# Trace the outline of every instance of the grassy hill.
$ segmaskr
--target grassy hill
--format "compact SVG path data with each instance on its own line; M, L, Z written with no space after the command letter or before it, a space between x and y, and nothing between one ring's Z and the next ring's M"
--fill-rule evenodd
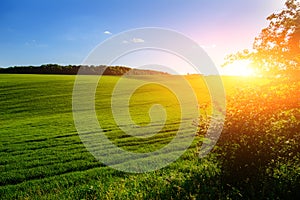
M73 122L72 107L72 94L75 76L57 75L35 75L1 74L0 79L0 173L0 199L7 199L130 199L134 198L139 199L191 199L195 198L216 199L245 197L250 198L249 194L237 186L227 185L222 178L224 173L223 169L229 170L222 163L217 150L202 159L198 159L196 153L196 144L200 141L198 136L193 144L177 161L162 169L152 172L137 174L126 173L115 170L100 163L88 152L79 137ZM151 105L159 103L165 107L168 114L166 124L158 134L148 139L138 139L124 135L112 117L111 104L111 95L115 85L121 77L115 76L103 76L97 88L96 97L96 110L99 121L106 131L107 136L117 145L129 151L136 152L148 152L159 149L170 142L175 135L180 118L180 110L177 97L165 88L155 84L148 84L136 90L130 101L130 110L133 121L138 124L144 125L150 122L148 111ZM228 98L240 95L242 89L259 87L268 84L269 80L254 78L222 77ZM211 101L203 79L213 79L216 77L204 77L186 77L197 93L197 97L200 105ZM146 80L155 81L155 76L140 77L128 79L128 84ZM290 177L295 178L299 177L299 170L298 165L292 165L295 169ZM295 123L295 133L299 132L297 119ZM167 81L176 83L176 79L170 77ZM289 179L279 179L278 181L288 181ZM223 137L224 144L228 138ZM290 193L295 192L292 187ZM233 152L233 148L227 148ZM287 170L292 168L287 166ZM294 155L299 158L298 154Z

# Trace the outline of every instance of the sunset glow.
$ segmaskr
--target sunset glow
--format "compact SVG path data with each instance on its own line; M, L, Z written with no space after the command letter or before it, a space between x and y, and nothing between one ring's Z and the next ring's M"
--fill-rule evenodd
M223 74L237 76L254 76L256 75L254 71L250 66L250 65L249 61L237 61L233 63L226 66L224 70L223 69Z

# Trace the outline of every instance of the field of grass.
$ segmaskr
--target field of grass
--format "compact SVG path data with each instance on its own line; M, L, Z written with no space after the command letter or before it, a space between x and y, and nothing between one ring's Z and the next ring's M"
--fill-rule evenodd
M299 127L299 99L298 92L299 84L295 84L295 88L289 87L281 89L268 87L273 93L258 93L252 88L261 88L269 84L269 80L253 78L222 77L228 100L228 118L217 148L205 158L199 159L196 153L196 148L200 137L197 137L191 146L177 161L162 169L147 173L137 174L121 172L106 166L98 161L86 149L81 141L74 124L72 110L72 94L75 76L55 75L20 75L0 74L0 199L162 199L239 199L248 199L256 197L280 198L280 195L297 195L295 187L299 187L300 167L298 148L300 132ZM96 94L95 104L98 120L109 139L121 148L134 152L149 152L159 149L170 142L174 137L179 126L180 116L180 110L177 97L164 87L154 84L148 84L136 90L129 102L131 117L136 124L147 125L150 121L148 111L151 105L159 103L163 105L168 115L165 125L159 133L147 139L130 137L122 132L112 117L111 102L112 92L119 77L115 76L104 76L99 83ZM204 81L198 77L191 76L187 78L195 90L200 105L210 102L209 95ZM245 173L252 165L264 171L267 184L256 186L268 190L272 186L274 190L270 195L266 190L260 197L260 191L255 192L257 188L252 188L254 184L261 183L261 179L251 182L254 175ZM276 103L272 99L277 91L282 92L286 98L277 98ZM258 163L266 166L257 166L256 159L264 157L262 153L268 153L264 162ZM129 85L143 80L131 78L127 83ZM280 183L282 187L277 193L273 186ZM176 78L168 77L170 84L176 84ZM233 179L234 173L240 174L240 179ZM250 169L258 175L263 171ZM272 151L263 149L275 145ZM277 147L282 149L282 153L277 154ZM288 99L284 91L290 91ZM212 81L215 77L205 77ZM251 152L262 151L256 155ZM261 149L255 144L262 144ZM249 184L249 191L244 185ZM154 76L143 78L153 79ZM236 152L244 153L239 156ZM290 191L283 191L288 187ZM275 112L262 112L270 110ZM242 125L249 123L246 127ZM252 140L257 137L257 141Z

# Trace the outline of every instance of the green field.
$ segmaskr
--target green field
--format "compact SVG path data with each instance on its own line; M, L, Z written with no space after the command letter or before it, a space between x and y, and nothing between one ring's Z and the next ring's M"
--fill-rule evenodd
M162 169L147 173L137 174L121 172L106 166L95 159L92 154L88 152L81 141L74 124L72 110L72 94L75 76L55 75L20 75L0 74L0 83L0 199L144 199L209 199L252 198L248 193L243 191L242 183L235 186L224 181L224 170L228 170L225 165L220 159L220 150L216 150L203 159L196 158L196 145L201 139L197 137L191 146L177 161ZM119 76L103 76L97 88L95 103L98 120L105 131L108 138L121 148L134 152L150 152L161 148L173 139L179 126L180 120L180 110L176 96L169 90L157 84L148 84L136 90L129 102L131 117L136 124L147 125L150 121L148 111L152 104L162 104L168 114L166 124L158 134L147 139L142 139L130 137L123 133L114 120L111 108L111 95ZM242 89L261 87L269 83L269 80L253 78L222 77L228 98L240 96ZM294 160L278 160L279 172L286 170L293 175L286 173L278 177L279 182L285 181L289 185L299 181L299 156L297 152L291 157L297 160L296 165ZM208 91L202 78L192 76L187 78L196 92L199 105L210 102ZM293 132L296 136L293 152L298 148L299 119L295 118ZM290 107L281 109L291 110L292 114L300 110L296 93ZM155 81L154 76L128 79L127 85L146 80ZM226 131L220 143L220 148L225 147L234 153L233 146L227 147ZM177 82L176 78L168 77L167 80L172 84ZM284 169L280 169L281 163L292 162ZM283 127L275 130L284 136L285 131ZM273 124L280 121L274 113ZM262 132L272 134L272 129L267 129ZM283 190L280 194L272 193L276 197L285 194ZM240 129L248 134L252 129ZM292 185L289 193L295 195ZM216 77L205 77L211 81ZM246 101L248 96L244 95L242 100ZM258 118L253 115L252 122ZM287 187L284 182L281 187ZM230 132L230 128L224 130ZM250 193L255 189L249 189ZM278 111L276 105L274 110ZM232 110L228 109L230 115ZM260 196L253 193L255 197ZM237 128L232 132L237 132Z

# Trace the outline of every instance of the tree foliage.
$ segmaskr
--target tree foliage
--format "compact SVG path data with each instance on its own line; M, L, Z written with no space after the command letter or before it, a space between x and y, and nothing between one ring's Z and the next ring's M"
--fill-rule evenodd
M153 70L139 69L135 69L127 67L121 66L109 66L101 65L97 66L77 65L72 65L64 66L56 64L43 64L45 65L37 66L18 66L6 68L0 68L0 74L3 73L26 74L60 74L75 75L78 73L79 69L81 69L80 74L91 75L116 75L118 76L126 74L127 75L167 75L167 73Z
M269 24L266 28L262 29L261 33L255 38L252 51L247 49L227 56L226 59L225 66L238 60L250 60L253 68L258 71L264 74L280 75L299 75L300 67L300 2L296 0L287 0L285 4L285 8L278 13L274 13L267 17Z

